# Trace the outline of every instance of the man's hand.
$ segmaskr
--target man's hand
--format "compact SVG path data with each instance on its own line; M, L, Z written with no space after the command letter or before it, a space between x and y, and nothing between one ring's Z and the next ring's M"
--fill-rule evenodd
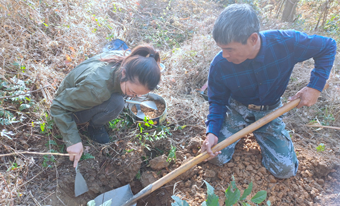
M74 161L74 162L73 166L76 167L82 155L83 151L83 147L82 142L78 142L80 143L77 143L68 147L67 148L67 152L68 152L70 156L69 157L70 161Z
M320 91L313 88L308 87L304 87L293 96L288 99L290 101L292 101L299 98L301 99L299 104L297 107L297 108L301 108L303 106L311 106L317 102L318 97L319 97L321 92Z
M208 134L207 134L206 138L203 142L201 148L201 153L205 152L206 150L207 152L207 153L211 156L204 161L207 161L215 157L222 152L220 151L213 153L211 149L213 146L217 144L218 140L217 136L213 135L215 134L210 133Z

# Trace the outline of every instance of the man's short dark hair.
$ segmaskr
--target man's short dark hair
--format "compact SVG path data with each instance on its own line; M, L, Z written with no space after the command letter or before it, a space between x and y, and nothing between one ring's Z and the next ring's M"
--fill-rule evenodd
M260 27L259 20L254 10L250 5L246 4L232 4L224 9L215 22L213 30L213 37L216 43L226 45L232 42L238 42L246 45L248 39L251 34L255 33L259 33Z

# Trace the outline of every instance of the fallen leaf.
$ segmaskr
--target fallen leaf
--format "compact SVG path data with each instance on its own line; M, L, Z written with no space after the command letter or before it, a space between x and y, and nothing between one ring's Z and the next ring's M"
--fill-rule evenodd
M69 55L66 54L66 60L70 62L72 61L72 60Z
M76 53L75 49L74 48L70 46L71 47L69 47L72 52L75 53Z

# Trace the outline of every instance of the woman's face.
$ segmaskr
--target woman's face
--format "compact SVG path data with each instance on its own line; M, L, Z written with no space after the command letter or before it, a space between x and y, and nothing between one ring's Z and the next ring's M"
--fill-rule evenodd
M133 97L143 95L148 93L151 91L148 88L143 85L142 86L136 78L134 82L129 81L123 82L120 83L121 89L125 96Z

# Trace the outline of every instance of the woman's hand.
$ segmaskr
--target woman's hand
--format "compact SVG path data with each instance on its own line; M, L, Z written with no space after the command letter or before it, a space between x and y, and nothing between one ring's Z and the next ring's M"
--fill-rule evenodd
M207 161L215 157L222 152L220 151L213 153L211 149L213 146L217 144L218 140L217 136L213 135L215 134L210 133L208 134L207 134L206 138L203 142L201 148L201 153L205 152L203 151L207 151L207 153L211 156L204 161Z
M68 147L67 148L67 152L68 152L70 156L69 157L70 161L74 161L74 162L73 166L76 167L82 155L83 151L83 147L82 142L78 142L80 143L77 143Z

